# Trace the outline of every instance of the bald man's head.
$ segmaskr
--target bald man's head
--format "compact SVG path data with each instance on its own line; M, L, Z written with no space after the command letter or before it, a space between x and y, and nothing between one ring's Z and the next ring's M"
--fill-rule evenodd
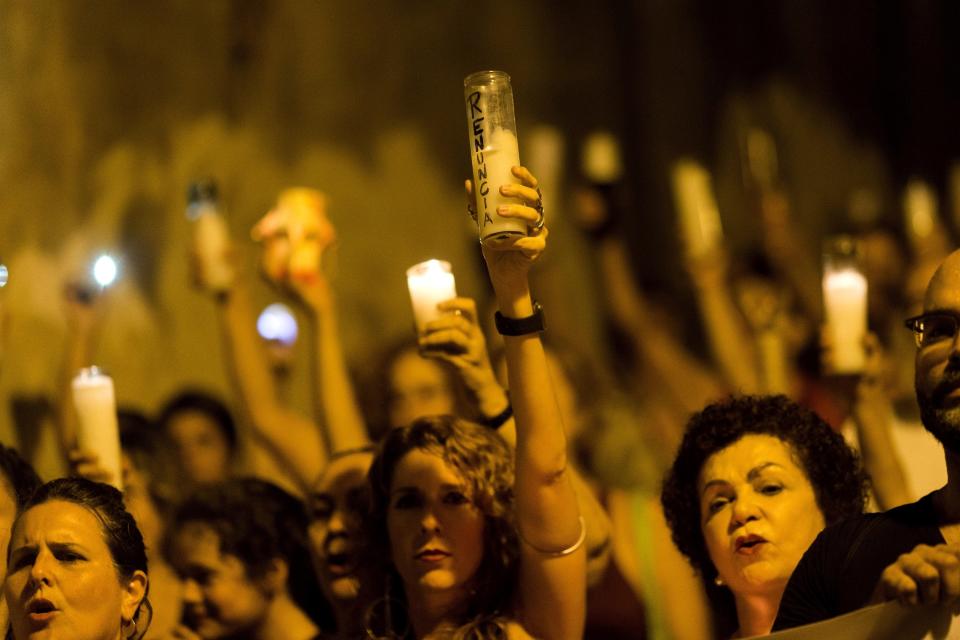
M931 332L916 352L915 367L915 387L923 425L949 450L960 455L960 346L957 339L957 329L960 324L960 251L956 251L947 256L933 275L925 293L923 309L924 315L934 314L923 323L927 328L925 333Z

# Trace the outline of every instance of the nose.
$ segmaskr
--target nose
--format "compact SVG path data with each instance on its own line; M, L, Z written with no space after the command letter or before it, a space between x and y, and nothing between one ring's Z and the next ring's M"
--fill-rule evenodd
M424 511L421 521L421 531L425 533L438 532L440 531L440 522L432 511L428 509Z
M197 582L192 579L184 579L182 585L182 599L183 603L193 605L202 603L202 592Z
M346 531L346 517L342 509L335 509L332 513L328 522L328 529L330 533L342 533Z
M760 515L760 510L755 500L750 499L748 495L740 495L733 503L730 527L732 531L751 521L759 519Z
M53 556L47 551L43 550L38 553L31 567L30 574L30 578L33 583L37 585L47 585L51 584L52 576L52 566Z

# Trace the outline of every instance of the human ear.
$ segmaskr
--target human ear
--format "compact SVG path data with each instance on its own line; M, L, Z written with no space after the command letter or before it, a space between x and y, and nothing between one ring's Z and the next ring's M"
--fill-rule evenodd
M125 623L134 620L140 605L144 600L147 592L148 582L148 578L146 572L139 570L135 570L131 576L122 583L121 620Z
M286 561L281 558L273 558L270 563L261 580L266 591L272 595L285 590L289 574L289 567Z

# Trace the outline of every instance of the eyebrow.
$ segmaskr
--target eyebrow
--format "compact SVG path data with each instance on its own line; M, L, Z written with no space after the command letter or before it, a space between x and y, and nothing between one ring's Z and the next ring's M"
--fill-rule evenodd
M760 464L754 467L748 472L746 477L748 481L754 481L762 472L771 467L783 468L781 464L775 462L769 461ZM727 481L719 479L713 479L706 483L701 491L701 494L705 493L711 486L727 484Z
M445 483L440 485L440 489L443 491L455 490L460 491L465 491L467 487L463 484ZM404 486L396 489L391 492L391 495L403 493L422 492L419 487L411 486Z

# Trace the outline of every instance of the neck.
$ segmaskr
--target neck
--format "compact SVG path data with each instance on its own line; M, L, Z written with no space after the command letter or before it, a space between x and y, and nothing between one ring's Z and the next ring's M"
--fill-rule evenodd
M313 622L291 599L285 592L275 596L268 607L267 614L255 634L256 640L308 640L319 634L319 629Z
M734 594L735 598L739 628L734 637L743 638L755 636L768 635L772 629L783 593L785 588L785 584L774 593L760 594Z
M455 624L455 618L468 596L461 587L439 591L419 592L408 592L407 596L410 621L416 638L424 638L434 631L444 626Z
M945 449L945 456L948 480L946 485L937 491L934 495L934 502L941 524L960 524L960 455Z
M341 638L352 638L362 636L364 615L365 608L360 605L361 598L343 599L335 599L331 598L330 601L336 625L336 637Z

